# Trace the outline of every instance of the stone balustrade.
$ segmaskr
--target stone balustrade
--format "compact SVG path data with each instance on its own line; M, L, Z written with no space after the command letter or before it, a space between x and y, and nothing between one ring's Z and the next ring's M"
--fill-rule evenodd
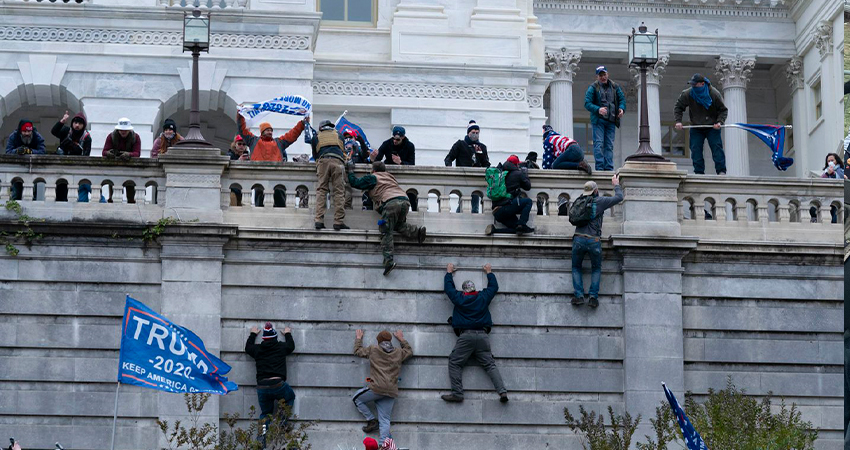
M135 6L160 6L191 9L195 8L217 10L239 8L244 8L248 7L249 0L138 0ZM2 0L0 3L48 4L87 5L95 4L109 6L114 4L114 0Z

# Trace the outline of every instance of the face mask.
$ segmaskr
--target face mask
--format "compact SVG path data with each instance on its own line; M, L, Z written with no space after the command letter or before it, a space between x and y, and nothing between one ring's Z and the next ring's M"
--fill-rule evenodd
M835 163L833 161L829 161L828 165L830 168L834 168L835 167Z

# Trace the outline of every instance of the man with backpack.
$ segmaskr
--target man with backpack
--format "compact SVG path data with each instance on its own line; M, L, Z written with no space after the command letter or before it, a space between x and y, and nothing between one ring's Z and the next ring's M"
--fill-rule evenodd
M506 228L497 228L492 224L488 225L484 231L488 235L495 233L521 235L527 233L533 233L534 229L527 225L531 208L533 203L531 199L521 196L523 190L531 190L527 167L520 167L520 162L518 156L512 154L505 163L501 164L496 168L489 168L484 172L488 184L487 193L493 204L493 214L495 219L506 226Z
M598 299L602 262L601 235L604 211L622 202L624 198L623 191L619 184L618 174L611 177L615 193L613 197L599 197L597 184L593 181L586 182L581 196L577 198L569 210L569 222L577 227L573 238L572 257L572 275L574 291L574 296L571 303L576 306L585 304L585 297L582 276L582 265L585 255L589 253L592 267L591 276L591 286L587 298L588 305L594 308L598 306Z

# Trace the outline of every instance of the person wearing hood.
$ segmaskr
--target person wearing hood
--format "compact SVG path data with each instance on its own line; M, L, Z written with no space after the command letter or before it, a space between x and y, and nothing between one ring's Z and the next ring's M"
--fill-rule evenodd
M176 130L176 125L175 121L169 118L164 121L163 130L160 135L155 140L151 152L151 158L157 158L161 155L166 154L169 148L185 139Z
M521 235L534 232L534 228L527 226L531 209L533 204L532 200L521 195L523 190L530 190L531 186L527 167L521 166L518 156L512 154L505 163L499 165L500 170L508 172L505 178L505 186L509 197L500 201L493 203L493 215L496 220L506 226L505 228L496 228L493 224L487 225L485 232L488 236L496 233Z
M507 391L491 351L489 334L493 325L489 307L498 290L498 283L489 263L482 266L489 283L484 291L476 291L474 282L470 280L463 281L462 292L458 292L454 284L453 274L456 267L449 262L444 280L444 292L453 304L453 312L449 322L458 338L449 358L448 367L451 389L451 393L440 396L446 402L463 402L462 372L470 357L474 357L490 378L503 404L508 402Z
M326 199L329 192L331 193L332 201L335 210L333 228L337 231L350 229L344 222L345 214L345 159L343 137L330 120L325 120L320 123L319 130L311 139L311 144L316 162L316 167L318 182L316 189L316 201L314 226L317 231L325 228L324 219L326 211Z
M377 335L377 345L362 346L363 332L362 328L355 331L354 354L359 357L369 359L370 365L370 376L367 380L368 385L355 393L352 399L359 412L363 415L368 423L361 429L368 434L379 428L380 442L385 442L386 438L391 438L390 428L392 411L395 401L398 396L398 377L403 362L413 356L412 348L405 339L401 330L396 331L394 335L399 342L400 348L393 347L392 336L386 329ZM374 403L378 416L377 420L368 406L367 403Z
M57 154L62 155L85 156L90 156L92 140L90 134L86 129L87 125L86 115L82 112L77 113L71 120L70 127L66 123L71 114L67 110L64 115L52 128L50 133L60 141Z
M693 128L689 129L690 135L689 145L695 174L705 174L705 166L703 151L704 143L707 139L711 151L716 173L720 175L726 175L726 165L720 129L727 119L728 110L719 91L713 87L708 79L697 73L689 81L690 87L682 91L674 108L675 130L683 130L682 120L685 109L689 109L690 125L708 125L712 127Z
M456 141L445 158L444 161L446 167L450 167L454 161L457 167L478 167L485 168L490 167L490 163L486 145L479 141L480 131L480 127L474 120L470 120L466 131L466 135L463 139ZM473 194L471 197L471 212L476 215L479 211L480 196ZM459 202L457 212L460 212L461 206Z
M8 139L6 149L6 154L28 155L29 154L46 154L44 139L36 129L32 121L27 119L21 119L15 131L11 133Z
M274 328L271 322L266 322L262 330L262 342L257 345L256 340L260 330L257 326L252 327L245 345L245 352L255 360L256 368L257 394L260 411L259 421L262 423L266 417L273 414L275 405L282 399L290 408L293 406L296 395L286 381L287 377L286 357L294 352L295 346L290 327L285 327L283 331L284 342L279 342L279 334Z

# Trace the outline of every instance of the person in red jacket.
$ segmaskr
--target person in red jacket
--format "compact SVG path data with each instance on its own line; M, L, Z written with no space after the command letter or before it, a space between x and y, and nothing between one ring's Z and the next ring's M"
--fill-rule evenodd
M140 157L141 149L141 138L134 130L129 118L121 118L116 126L114 131L107 136L102 153L102 157L112 160L129 161L130 158L136 158ZM126 186L127 202L134 203L135 188L131 185ZM112 199L113 189L110 189L108 202L112 204Z

